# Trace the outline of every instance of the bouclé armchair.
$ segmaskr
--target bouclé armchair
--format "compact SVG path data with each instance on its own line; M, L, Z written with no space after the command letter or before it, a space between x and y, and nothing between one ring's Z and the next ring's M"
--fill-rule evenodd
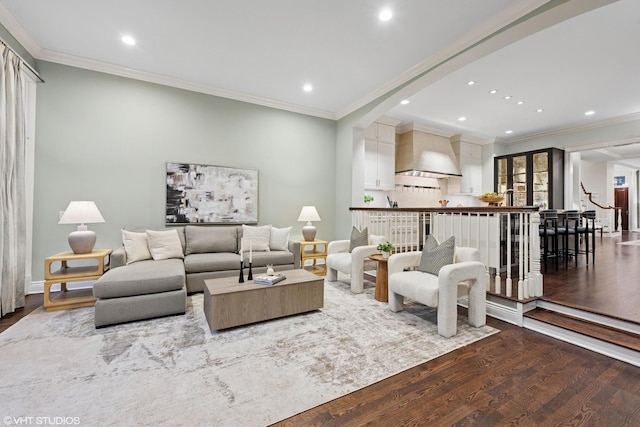
M350 275L351 289L353 293L363 293L364 271L371 270L376 270L377 262L367 259L368 256L380 252L376 248L378 244L383 242L387 239L383 236L370 235L368 239L369 245L359 246L354 248L351 253L349 251L351 240L337 240L329 242L328 247L328 253L326 261L327 269L327 280L332 282L337 281L339 272Z
M395 254L389 258L388 267L388 304L390 310L394 312L402 311L405 297L431 307L437 307L437 314L438 334L444 337L454 336L457 332L457 299L468 295L469 302L468 309L469 324L474 327L484 326L486 322L486 272L485 265L479 261L480 257L478 249L456 246L454 254L454 263L443 266L437 275L415 270L405 271L419 266L423 252L410 252Z

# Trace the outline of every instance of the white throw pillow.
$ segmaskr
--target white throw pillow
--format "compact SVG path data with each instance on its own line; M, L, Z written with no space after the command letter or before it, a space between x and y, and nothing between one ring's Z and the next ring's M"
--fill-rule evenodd
M172 230L160 231L146 230L148 244L149 250L154 260L160 260L174 258L184 258L181 244L177 230L173 229Z
M147 241L147 234L142 232L135 232L124 230L122 230L122 239L126 255L126 263L127 265L138 261L147 260L152 258L151 253L149 251Z
M258 226L252 226L242 225L243 231L241 246L241 252L256 251L269 251L270 236L272 225Z
M288 250L288 244L291 228L293 227L279 228L272 227L271 230L269 248L270 246L270 250L277 251L283 251Z

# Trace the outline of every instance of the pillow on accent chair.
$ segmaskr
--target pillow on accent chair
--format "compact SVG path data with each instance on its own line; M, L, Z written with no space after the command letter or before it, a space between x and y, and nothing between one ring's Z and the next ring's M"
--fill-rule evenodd
M291 228L293 227L279 228L272 227L271 229L269 245L270 250L277 251L284 251L288 250L288 244Z
M361 246L365 246L369 245L369 241L368 228L366 227L359 231L354 225L351 230L349 253L350 253L357 247Z
M142 232L135 232L124 230L122 230L122 240L126 255L126 263L127 265L138 261L147 260L152 258L151 253L149 251L147 240L147 234Z
M174 258L184 258L184 255L182 251L182 247L177 230L173 229L172 230L160 231L146 230L148 246L152 257L155 261L160 260Z
M429 235L423 249L418 270L420 271L429 273L437 276L441 268L446 265L454 263L455 241L454 235L440 244L437 241L432 235Z
M257 226L248 226L243 224L242 229L243 231L241 243L241 251L243 252L256 251L269 251L270 236L272 227L271 225Z

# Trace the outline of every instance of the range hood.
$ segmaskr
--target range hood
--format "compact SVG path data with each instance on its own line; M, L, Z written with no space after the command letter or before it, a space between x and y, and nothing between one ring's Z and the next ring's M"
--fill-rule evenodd
M395 160L396 168L396 174L430 178L439 178L462 177L451 142L448 138L419 131L413 130L399 135L396 145L396 156Z

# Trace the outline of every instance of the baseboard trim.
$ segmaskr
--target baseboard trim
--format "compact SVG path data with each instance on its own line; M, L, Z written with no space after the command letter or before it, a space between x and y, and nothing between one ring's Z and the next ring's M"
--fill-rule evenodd
M560 340L618 360L640 367L640 353L630 349L606 342L572 331L530 318L525 318L523 327L531 330Z
M580 319L589 321L613 328L633 333L640 335L640 324L635 323L613 318L590 312L543 300L539 300L537 306L541 308L560 313Z
M488 300L486 302L486 311L487 315L502 321L513 324L518 326L522 326L522 310L518 307L510 307ZM468 309L468 297L465 297L458 300L458 305Z

